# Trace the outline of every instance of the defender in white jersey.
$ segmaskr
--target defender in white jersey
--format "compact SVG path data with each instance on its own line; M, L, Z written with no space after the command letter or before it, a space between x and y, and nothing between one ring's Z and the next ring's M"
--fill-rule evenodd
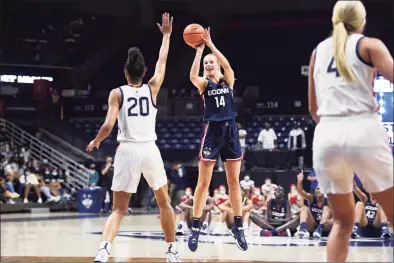
M167 58L172 27L172 18L166 12L162 18L162 25L158 24L159 29L163 34L163 38L158 61L156 65L154 76L149 80L148 84L141 84L146 71L144 58L138 48L133 47L128 50L128 57L125 67L125 75L128 84L111 91L109 98L109 106L106 119L95 139L89 143L87 150L91 151L99 147L100 143L109 135L118 118L119 133L117 138L120 144L117 150L114 161L114 174L112 188L114 195L114 208L104 227L102 241L94 262L106 262L109 257L112 243L118 231L122 218L127 212L131 194L136 192L142 173L155 194L160 211L160 219L168 249L166 254L167 262L180 262L176 249L175 236L175 218L168 194L167 179L161 155L155 143L156 138L155 127L157 110L155 105L157 96L164 79Z
M364 37L362 33L366 22L366 11L361 1L338 1L334 8L332 21L334 29L332 36L319 44L313 52L310 63L309 72L309 102L310 112L317 123L313 144L313 162L320 188L328 196L329 204L334 214L334 222L327 246L327 261L332 262L345 261L348 253L348 243L355 217L355 204L353 194L353 171L357 174L367 191L373 193L387 215L389 221L393 223L393 157L387 143L387 136L377 114L378 107L373 92L373 80L376 68L383 76L393 82L393 59L385 46L380 40Z

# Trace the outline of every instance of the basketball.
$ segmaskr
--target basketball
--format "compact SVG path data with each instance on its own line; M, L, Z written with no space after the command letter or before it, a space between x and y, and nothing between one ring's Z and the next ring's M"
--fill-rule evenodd
M190 24L184 29L183 36L185 43L192 47L196 47L199 46L204 43L204 42L201 37L204 33L205 31L203 27L201 25L197 24Z

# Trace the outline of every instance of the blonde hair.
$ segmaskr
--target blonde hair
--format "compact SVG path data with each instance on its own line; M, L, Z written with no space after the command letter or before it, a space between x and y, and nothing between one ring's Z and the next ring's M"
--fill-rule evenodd
M215 57L217 63L219 67L219 79L222 79L224 76L221 71L221 67L219 61L218 63L217 57L213 54L215 53L211 53L207 54L205 57L204 55L204 60L207 56L211 56ZM209 77L207 76L205 71L205 67L204 66L203 77L205 78Z
M356 78L347 60L345 51L347 38L351 32L362 32L365 23L366 11L364 5L359 1L338 1L334 7L332 20L333 26L334 57L337 69L340 74L346 81L351 82L355 81Z

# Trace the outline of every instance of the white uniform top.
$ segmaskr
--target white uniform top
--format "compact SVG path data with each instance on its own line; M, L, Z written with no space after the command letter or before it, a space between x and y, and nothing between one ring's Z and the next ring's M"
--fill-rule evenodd
M313 72L315 87L318 109L317 114L320 116L344 116L357 115L365 113L372 113L376 112L378 105L374 96L373 89L373 66L363 60L359 53L359 42L364 36L360 34L351 34L347 40L345 53L349 64L355 76L358 81L350 83L346 81L338 74L334 58L333 39L330 37L319 44L316 49L314 72Z
M118 133L117 140L120 142L148 142L157 140L155 129L157 110L156 106L154 104L150 87L144 83L141 87L137 88L126 85L120 87L122 101L118 117Z

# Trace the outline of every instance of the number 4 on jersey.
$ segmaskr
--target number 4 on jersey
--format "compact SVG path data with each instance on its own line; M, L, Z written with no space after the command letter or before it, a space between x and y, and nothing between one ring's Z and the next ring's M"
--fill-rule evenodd
M327 73L331 73L335 72L336 73L336 77L340 77L340 75L336 67L334 67L334 63L335 61L333 56L329 64L327 71Z
M225 103L224 96L220 96L220 97L221 98L215 97L217 109L218 108L221 106L225 107Z

